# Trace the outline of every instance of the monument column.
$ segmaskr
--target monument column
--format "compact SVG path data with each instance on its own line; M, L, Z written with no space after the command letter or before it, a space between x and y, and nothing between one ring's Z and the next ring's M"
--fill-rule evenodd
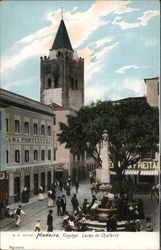
M102 165L100 183L101 181L100 190L100 196L101 200L108 194L112 187L110 184L110 177L109 160L108 142L108 134L106 130L103 131L102 140L101 154L100 156L102 161Z
M101 184L110 184L110 176L109 161L108 144L108 134L106 130L103 131L102 140L101 157L102 162L101 177Z

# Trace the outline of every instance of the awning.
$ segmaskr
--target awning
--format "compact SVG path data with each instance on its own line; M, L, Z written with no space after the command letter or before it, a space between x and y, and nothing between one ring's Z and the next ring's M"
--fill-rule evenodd
M159 171L157 170L151 170L145 171L147 170L141 170L140 175L142 175L146 176L144 175L149 176L155 176L159 175Z
M139 170L131 170L127 169L122 173L125 175L138 175L139 174Z

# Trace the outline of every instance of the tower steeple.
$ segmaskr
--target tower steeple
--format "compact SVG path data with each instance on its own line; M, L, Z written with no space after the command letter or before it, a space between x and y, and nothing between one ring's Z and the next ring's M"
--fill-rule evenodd
M48 105L56 104L63 108L71 108L75 110L79 110L82 105L83 107L84 101L84 59L78 57L77 52L73 50L64 22L62 17L57 33L48 57L41 58L41 67L40 72L41 76L41 80L40 97L42 102Z
M65 24L63 20L64 19L62 19L59 26L54 42L51 49L52 50L63 48L69 49L69 50L73 51L73 49L68 35Z

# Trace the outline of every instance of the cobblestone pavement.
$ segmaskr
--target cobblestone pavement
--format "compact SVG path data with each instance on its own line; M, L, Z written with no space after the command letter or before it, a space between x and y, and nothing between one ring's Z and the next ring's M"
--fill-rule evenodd
M49 209L48 206L48 200L46 195L45 193L45 198L42 202L38 200L38 196L33 198L32 199L30 204L23 205L23 209L26 214L21 216L21 223L19 228L16 228L15 223L12 223L4 228L3 227L3 231L34 231L36 220L36 219L40 219L41 223L41 231L46 231L47 229L47 217ZM158 217L159 219L158 212L158 204L156 200L150 200L150 195L135 195L134 198L142 198L144 203L145 215L145 217L150 216L152 220L154 227L154 231L158 231L158 222L159 224ZM84 198L87 198L90 203L92 199L92 197L90 189L90 185L88 181L80 182L80 186L77 195L79 200L79 204L82 205ZM53 215L54 221L53 219L54 230L62 230L62 225L63 217L61 216L58 217L56 213L56 205L54 200ZM66 195L67 203L67 211L71 212L72 210L71 199L72 195L76 192L75 187L76 186L72 186L72 188L70 196ZM64 192L58 191L56 195L58 196L66 193ZM14 204L9 207L14 210L17 206L17 204ZM100 194L101 193L97 193L97 197L99 200ZM144 220L143 223L143 227L145 223L145 221Z

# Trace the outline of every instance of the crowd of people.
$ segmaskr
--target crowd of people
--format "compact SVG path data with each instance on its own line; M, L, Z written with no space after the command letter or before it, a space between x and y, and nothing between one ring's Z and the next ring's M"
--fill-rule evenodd
M110 190L99 200L100 194L96 195L100 192L98 184L93 176L90 176L91 199L84 198L83 202L80 202L78 195L80 184L77 178L72 182L70 177L64 182L61 180L56 180L47 194L48 198L48 202L47 204L50 209L47 218L47 229L50 233L54 229L53 224L53 214L52 216L54 205L56 205L56 212L57 216L61 216L63 221L62 229L66 231L88 231L88 225L87 220L94 221L99 220L97 212L99 208L102 208L108 210L108 213L106 221L105 231L117 231L118 221L125 221L125 231L134 232L132 231L138 232L144 230L149 231L153 231L153 226L149 217L145 218L144 212L144 208L142 199L135 199L127 194L125 193L121 195L119 194L113 194L111 190ZM25 214L20 205L14 212L16 216L16 226L19 227L21 219L21 214ZM22 202L26 203L29 202L29 197L27 188L25 187L22 194ZM39 186L38 198L40 202L44 199L44 191L42 186ZM40 231L40 219L36 219L35 231ZM69 202L70 199L72 210L67 212L67 201ZM146 228L142 226L142 221L146 219ZM71 189L72 191L72 197L71 194Z

